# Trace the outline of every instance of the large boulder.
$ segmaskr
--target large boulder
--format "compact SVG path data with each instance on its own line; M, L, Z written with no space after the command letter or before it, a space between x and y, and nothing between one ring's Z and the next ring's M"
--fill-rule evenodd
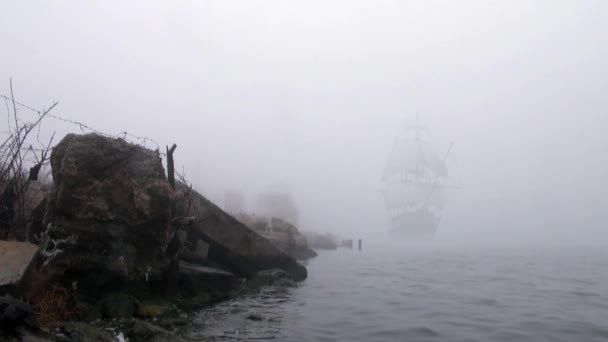
M50 158L54 182L47 209L44 232L40 247L24 278L25 287L32 284L41 273L53 281L93 297L98 297L108 292L121 289L129 281L161 280L167 263L165 252L170 233L171 207L172 190L167 181L158 151L152 151L119 139L113 139L94 134L80 135L69 134L53 150Z
M190 234L201 239L208 245L207 258L239 276L249 277L262 270L277 268L285 270L294 280L304 280L307 276L306 268L262 236L224 211L195 191L191 191L189 202L191 203L190 212L181 214L186 217L192 215L194 219L189 229Z

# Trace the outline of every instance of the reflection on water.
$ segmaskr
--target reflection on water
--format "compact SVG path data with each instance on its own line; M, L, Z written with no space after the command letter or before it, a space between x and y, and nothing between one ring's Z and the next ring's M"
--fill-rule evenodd
M347 250L322 252L308 263L309 278L296 288L267 288L257 294L237 298L200 313L189 333L190 337L220 340L340 341L387 341L396 340L419 341L539 341L608 340L608 323L605 319L608 313L608 254L602 251L517 248L491 249L487 248L409 247L398 246L377 248L370 247L362 252Z

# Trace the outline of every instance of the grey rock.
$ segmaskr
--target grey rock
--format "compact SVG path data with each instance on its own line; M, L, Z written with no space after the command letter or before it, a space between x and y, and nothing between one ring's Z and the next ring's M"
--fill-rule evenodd
M139 304L138 309L137 316L147 318L161 318L174 317L179 314L179 309L173 304L167 301L161 300L154 301L149 301L143 302Z
M12 288L18 284L31 261L38 248L37 246L29 243L9 241L0 241L0 293L5 292L9 292Z
M337 238L330 234L322 234L311 232L305 232L303 233L306 237L310 246L315 249L328 249L332 250L337 249Z
M207 259L210 245L201 240L196 241L195 254L198 258Z
M39 334L38 332L34 332L25 330L20 332L17 336L1 336L0 341L7 342L52 342L51 337L44 334Z
M129 318L133 317L138 310L138 303L136 299L130 296L123 293L111 293L104 297L101 302L101 306L103 317L110 318L115 318L122 319Z
M222 210L197 192L192 191L192 215L196 217L190 228L190 234L202 240L209 245L208 254L209 259L225 267L238 276L250 276L261 270L267 269L278 268L285 270L296 280L304 280L308 275L305 267L250 228Z
M185 216L187 217L181 216L180 217L176 217L172 219L171 223L175 226L188 226L194 222L195 218L191 216Z
M260 232L260 234L278 247L297 260L305 260L317 256L316 252L310 248L307 239L298 231L297 227L279 218L273 217L271 219L271 223L267 230Z
M45 221L46 231L42 239L41 246L24 278L25 285L34 280L27 277L31 272L40 271L65 284L76 284L78 291L84 291L91 296L98 296L122 288L127 281L144 281L161 279L168 263L165 252L170 232L172 190L169 185L158 153L119 139L112 139L93 134L81 135L68 134L52 151L51 162L54 182L47 209Z
M293 287L297 285L291 278L289 274L282 270L278 269L274 269L272 270L266 270L258 272L247 281L248 286L255 289L260 288L266 286L270 286Z
M44 336L39 336L30 332L27 331L22 333L19 337L19 341L24 342L51 342L51 341L48 337Z
M99 327L89 324L81 322L67 322L62 325L61 333L59 333L55 336L57 341L66 342L115 342L117 340L114 334Z
M282 219L275 217L271 217L270 219L253 214L239 213L237 219L247 225L265 238L273 243L277 247L285 252L290 256L297 260L306 260L318 255L309 245L306 237L300 233L296 226Z
M16 335L19 329L33 327L33 311L31 306L26 303L9 296L0 297L0 335L4 335L9 336Z
M152 324L145 321L134 319L130 324L130 326L126 329L125 333L130 342L159 342L163 341L174 342L181 342L185 341L185 340L166 330L158 326Z
M188 301L192 306L202 306L220 301L228 298L238 287L240 280L232 273L219 269L192 264L183 261L180 262L179 277L179 283L180 295L185 298L189 298Z

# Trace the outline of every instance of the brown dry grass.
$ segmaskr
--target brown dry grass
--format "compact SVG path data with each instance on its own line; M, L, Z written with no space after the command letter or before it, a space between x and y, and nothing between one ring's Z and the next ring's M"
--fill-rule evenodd
M36 325L40 327L49 327L76 317L77 312L75 304L69 290L51 282L48 274L40 271L36 271L32 275L30 285L25 295L26 301L32 306L34 313L34 320Z

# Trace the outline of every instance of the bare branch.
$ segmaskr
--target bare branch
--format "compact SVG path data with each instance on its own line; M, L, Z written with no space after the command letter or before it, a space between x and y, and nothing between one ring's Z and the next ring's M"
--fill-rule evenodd
M9 78L10 88L11 95L11 99L13 106L13 114L15 123L15 127L18 127L17 113L15 99L14 100L14 95L12 83L12 78Z

